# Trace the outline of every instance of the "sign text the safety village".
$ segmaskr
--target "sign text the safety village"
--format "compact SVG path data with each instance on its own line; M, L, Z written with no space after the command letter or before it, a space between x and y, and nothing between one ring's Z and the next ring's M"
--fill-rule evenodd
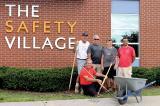
M5 34L2 33L3 36L5 40L5 43L9 49L11 49L16 46L16 48L21 49L43 49L47 48L52 49L56 48L59 49L73 49L75 42L75 37L71 36L71 37L64 35L63 36L61 35L62 31L62 29L65 25L68 29L67 30L70 35L72 35L74 32L76 25L76 21L58 20L39 20L42 14L40 14L40 11L39 11L41 7L40 5L22 5L24 6L13 4L5 4L6 9L7 13L7 18L4 24ZM57 34L58 37L56 38L52 36L49 36L49 35ZM45 37L39 37L40 34L45 35ZM16 16L16 20L15 22L15 18ZM24 21L23 19L24 17Z

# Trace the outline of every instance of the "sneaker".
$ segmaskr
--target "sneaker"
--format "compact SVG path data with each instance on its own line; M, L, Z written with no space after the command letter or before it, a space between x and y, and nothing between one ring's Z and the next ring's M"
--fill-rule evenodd
M79 83L76 83L75 88L75 93L79 93Z

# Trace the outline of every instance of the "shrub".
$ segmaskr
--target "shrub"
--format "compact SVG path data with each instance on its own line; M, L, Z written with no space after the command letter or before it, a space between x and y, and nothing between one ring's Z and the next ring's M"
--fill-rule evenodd
M154 72L155 78L152 80L156 80L156 85L160 85L160 67L155 67L157 68L152 68L152 69Z
M148 72L149 70L150 69L144 68L135 67L134 66L133 71L132 77L142 78L146 78L145 74L147 70Z
M18 68L4 67L0 67L0 88L3 89L22 90L32 91L41 92L46 92L63 91L68 90L69 81L70 81L71 68L53 69L34 69ZM160 85L160 67L153 68L147 69L149 68L143 68L139 67L137 68L133 68L133 77L140 78L144 78L148 79L147 82L150 82L156 80L156 85ZM77 73L76 68L73 74L73 80L71 88L73 89L76 81Z
M55 69L30 69L14 68L2 67L4 68L0 68L0 70L1 88L8 89L20 90L35 91L42 92L59 91L63 91L68 89L68 87L70 79L71 68ZM73 76L73 81L72 85L76 84L75 83L76 73L76 71L74 71Z
M156 81L156 84L154 85L160 85L160 68L143 68L139 67L137 68L133 68L133 73L132 77L141 78L149 79L147 81L147 83L154 81Z

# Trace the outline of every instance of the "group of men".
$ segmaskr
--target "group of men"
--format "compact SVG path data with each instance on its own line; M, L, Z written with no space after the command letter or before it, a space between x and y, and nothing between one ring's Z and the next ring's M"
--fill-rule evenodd
M128 40L127 38L123 38L122 41L122 46L117 50L114 46L113 48L112 39L107 39L106 42L107 44L102 46L100 43L100 37L97 35L93 35L93 43L91 44L87 41L88 35L88 33L84 32L81 36L81 40L77 42L76 49L77 66L78 70L78 75L75 87L75 93L78 93L79 91L79 87L80 85L85 95L96 96L99 88L101 84L103 79L106 75L107 72L107 77L108 77L104 86L109 90L116 90L116 85L114 81L114 76L117 76L130 78L132 74L132 63L134 62L135 58L135 53L134 48L128 45Z

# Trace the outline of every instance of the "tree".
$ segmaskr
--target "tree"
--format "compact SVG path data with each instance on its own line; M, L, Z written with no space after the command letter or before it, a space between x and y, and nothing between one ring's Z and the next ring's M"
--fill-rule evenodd
M130 43L138 43L138 38L139 32L138 31L136 32L132 32L131 35L127 35L126 33L126 35L122 35L123 38L127 38Z

